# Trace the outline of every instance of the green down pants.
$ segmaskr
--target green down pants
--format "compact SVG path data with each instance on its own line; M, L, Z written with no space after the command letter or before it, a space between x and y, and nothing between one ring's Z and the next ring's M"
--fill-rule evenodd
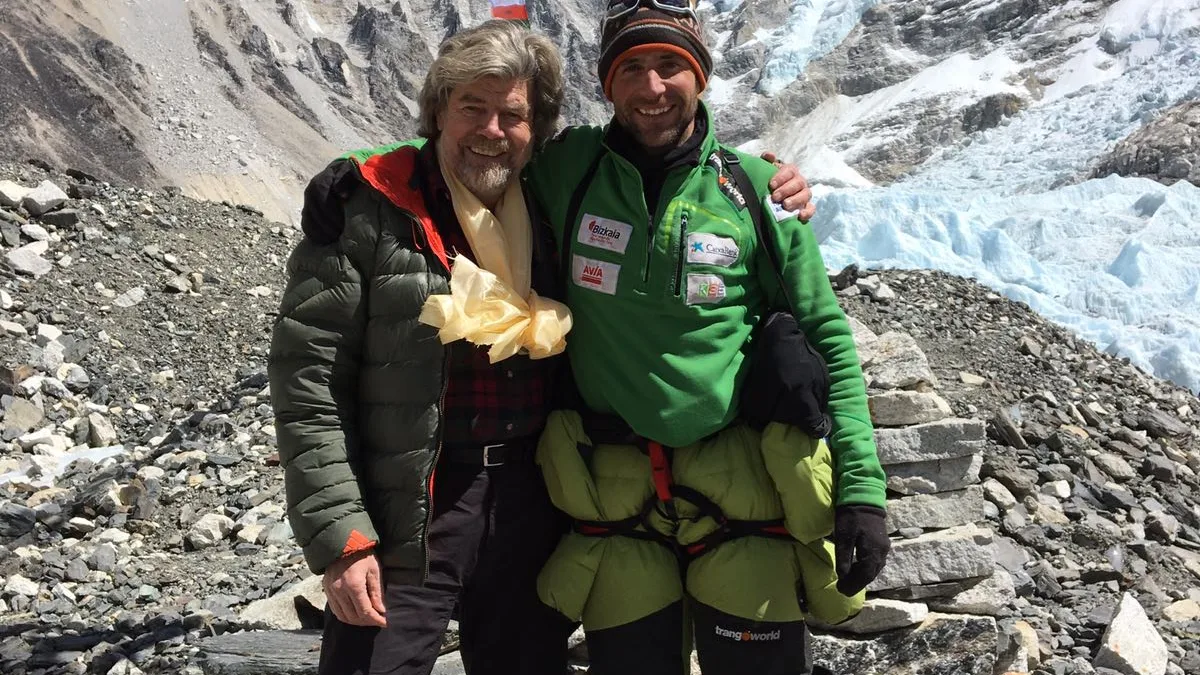
M717 522L690 502L678 497L672 499L673 510L657 503L650 458L634 445L592 445L576 411L552 412L536 454L554 504L579 522L615 522L647 514L632 536L588 536L575 531L566 535L538 577L540 599L570 619L581 620L586 630L601 630L634 622L678 602L686 595L721 612L754 621L793 622L811 616L826 624L837 624L860 611L866 593L847 598L837 591L833 545L824 539L833 529L833 470L827 445L787 425L771 424L761 433L744 426L732 426L711 438L674 451L671 473L674 484L694 489L716 504L730 520L782 520L791 538L739 537L708 547L683 568L674 550L653 539L650 530L686 549L720 528Z

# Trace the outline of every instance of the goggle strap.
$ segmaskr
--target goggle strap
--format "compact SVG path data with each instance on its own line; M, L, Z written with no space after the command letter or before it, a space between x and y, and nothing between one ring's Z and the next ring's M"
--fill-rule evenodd
M618 0L609 3L607 12L601 26L602 35L607 29L607 24L611 21L626 16L641 7L646 6L674 15L690 15L693 19L697 18L691 0L676 0L682 4L669 4L672 0Z

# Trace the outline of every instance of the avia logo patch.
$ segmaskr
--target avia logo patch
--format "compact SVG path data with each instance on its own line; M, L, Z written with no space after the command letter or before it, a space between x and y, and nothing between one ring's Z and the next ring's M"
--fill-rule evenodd
M593 259L577 255L572 258L572 275L575 285L615 296L621 265Z
M582 244L623 254L627 247L633 228L631 224L599 217L589 214L584 214L578 228L577 241Z
M726 629L719 626L715 626L715 634L719 637L731 639L736 641L745 642L777 641L781 639L781 630L758 633L747 631L739 631Z
M603 284L604 278L604 269L598 264L584 265L581 275L581 281L586 284L591 284L598 285Z
M736 263L740 254L740 250L734 239L706 233L689 233L687 237L687 262L692 263L710 264L725 267L730 267Z
M723 278L719 276L710 274L687 274L687 305L716 303L722 301L726 295L726 286Z

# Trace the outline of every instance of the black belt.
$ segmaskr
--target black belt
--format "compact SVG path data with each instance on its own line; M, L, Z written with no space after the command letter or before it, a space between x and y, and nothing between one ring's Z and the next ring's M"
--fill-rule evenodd
M445 445L441 451L441 459L450 463L487 468L499 467L508 464L532 464L536 453L537 437L529 437L503 442L480 445L476 444L466 445Z

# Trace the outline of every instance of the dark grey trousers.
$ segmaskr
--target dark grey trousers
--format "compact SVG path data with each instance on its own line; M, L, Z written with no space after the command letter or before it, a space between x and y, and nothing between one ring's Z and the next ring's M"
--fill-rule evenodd
M444 631L452 617L459 620L462 658L468 675L564 675L567 669L567 639L575 626L537 601L536 576L566 530L567 520L550 504L540 472L530 463L487 469L445 463L438 466L433 520L428 536L430 571L424 586L390 583L385 588L386 628L357 627L341 623L327 610L319 669L320 675L429 675L439 654Z
M701 670L706 675L818 675L829 671L812 665L811 640L805 622L765 623L739 618L690 600L686 611L691 615L695 644ZM685 611L682 601L633 623L588 633L587 638L592 675L679 675L691 672L684 649Z

